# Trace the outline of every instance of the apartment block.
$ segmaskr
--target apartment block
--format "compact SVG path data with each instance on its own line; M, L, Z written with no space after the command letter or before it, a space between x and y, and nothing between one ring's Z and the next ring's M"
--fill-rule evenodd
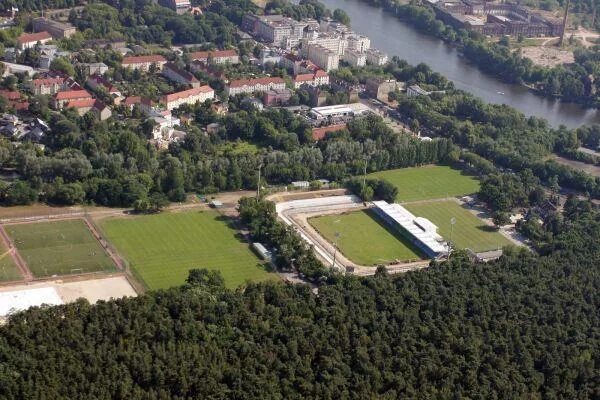
M225 87L225 91L228 96L232 96L240 94L251 94L257 92L265 92L276 89L280 90L285 89L285 82L282 78L276 77L267 77L265 78L244 79L231 81Z
M199 102L201 103L205 101L214 99L214 90L210 86L206 85L162 96L161 103L170 111L179 107L185 104L193 105Z
M347 49L342 57L343 61L347 62L349 64L354 67L361 67L366 65L367 57L365 53L354 50Z
M310 44L308 47L308 59L327 72L337 69L339 66L339 54L329 49L317 44Z
M32 22L34 32L47 32L55 39L69 38L76 32L76 28L70 24L66 23L63 23L42 17L34 18Z

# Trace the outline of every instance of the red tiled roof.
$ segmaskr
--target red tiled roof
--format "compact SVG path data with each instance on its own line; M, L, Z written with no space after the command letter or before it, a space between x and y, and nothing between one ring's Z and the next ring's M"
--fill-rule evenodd
M65 78L61 77L51 77L49 78L40 78L32 80L32 84L37 87L42 86L48 85L61 84L64 82Z
M189 53L192 60L206 59L210 57L214 58L217 57L232 57L237 56L237 50L216 50L214 51L200 51Z
M153 63L166 62L167 60L161 55L148 55L144 56L136 56L124 57L122 63L123 65L149 63Z
M318 128L313 128L312 131L312 136L313 140L321 140L325 137L327 133L338 131L344 129L346 126L346 124L336 124Z
M317 78L321 77L325 77L329 75L328 74L326 71L320 69L315 72L315 77Z
M276 84L284 83L285 82L282 78L276 77L267 77L265 78L245 79L231 81L228 87L241 87L246 85L251 86L258 84L266 85L271 83Z
M52 37L48 32L44 31L40 32L34 33L29 34L25 33L21 35L17 38L17 42L21 44L26 43L36 42L49 39L52 39Z
M294 80L297 82L303 82L310 81L314 80L314 75L312 74L299 74L295 76Z
M170 94L163 96L163 103L169 103L176 100L200 94L201 93L208 93L214 90L210 86L206 85L198 87Z
M79 99L90 98L92 97L88 91L84 90L73 90L69 91L64 91L56 93L54 97L55 97L56 100L62 100Z
M84 108L91 107L95 104L96 100L92 98L84 98L82 99L78 99L70 101L66 104L66 107L80 108Z
M19 91L7 90L0 90L0 96L3 97L8 100L18 100L21 98L21 94Z
M94 74L87 79L94 81L97 85L101 85L102 86L106 89L109 94L113 94L114 93L119 92L119 90L104 78L102 76Z
M188 82L193 83L199 82L197 78L194 75L187 71L180 68L175 64L170 62L165 64L164 68L172 70L174 72L182 77L188 81Z
M130 96L126 98L123 103L126 105L129 105L140 104L142 99L141 98L140 96Z

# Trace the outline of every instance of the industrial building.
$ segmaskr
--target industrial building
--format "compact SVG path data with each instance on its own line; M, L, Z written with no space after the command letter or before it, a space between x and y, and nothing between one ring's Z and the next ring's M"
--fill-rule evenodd
M340 118L344 118L353 117L365 114L372 111L368 107L360 103L354 103L350 104L345 104L328 106L318 107L312 108L309 114L310 117L316 120L320 120Z
M374 212L386 222L391 227L396 230L429 257L436 258L448 254L448 247L441 236L437 233L437 226L427 219L415 216L399 204L390 204L384 201L374 201Z

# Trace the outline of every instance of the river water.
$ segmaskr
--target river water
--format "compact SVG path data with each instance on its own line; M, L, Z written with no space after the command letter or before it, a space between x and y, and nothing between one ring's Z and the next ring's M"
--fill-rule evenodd
M593 109L585 109L575 104L563 103L557 100L541 97L521 86L506 84L478 70L476 66L469 63L455 49L436 38L420 33L416 29L378 8L357 0L319 0L332 10L339 8L345 10L351 19L352 30L370 37L372 47L382 50L392 56L396 55L414 65L424 63L454 82L455 86L471 93L490 103L510 105L527 115L545 118L554 126L564 125L572 128L585 124L600 123L600 113Z

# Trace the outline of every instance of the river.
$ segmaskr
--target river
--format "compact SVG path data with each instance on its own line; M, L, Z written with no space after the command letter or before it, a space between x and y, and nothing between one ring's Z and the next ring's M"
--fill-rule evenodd
M408 24L378 8L357 0L319 0L332 10L339 8L345 10L351 19L352 30L370 37L372 47L382 50L392 56L396 55L414 65L424 63L454 82L455 86L471 93L490 103L510 105L527 115L546 118L552 126L564 125L572 128L585 124L600 123L600 113L593 109L586 109L574 104L566 103L536 95L522 86L507 84L481 72L478 68L459 55L456 49L436 38L421 33Z

